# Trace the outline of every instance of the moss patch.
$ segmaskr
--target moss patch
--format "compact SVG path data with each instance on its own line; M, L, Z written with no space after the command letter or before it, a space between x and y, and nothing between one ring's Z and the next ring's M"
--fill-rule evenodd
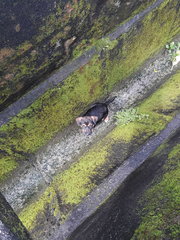
M0 99L0 106L10 96L16 92L20 92L25 86L27 88L37 83L39 76L57 67L64 65L68 60L73 58L73 54L71 56L71 50L76 47L82 50L82 42L85 41L93 43L99 39L108 32L112 30L117 24L129 16L134 15L134 12L138 12L145 8L153 2L153 0L141 1L130 6L123 3L126 7L118 8L112 4L113 2L109 4L102 4L102 8L98 8L100 3L96 3L93 1L88 2L83 0L71 0L66 3L64 2L56 2L53 7L48 10L47 15L42 18L42 16L38 16L39 22L35 28L33 33L31 27L26 40L18 46L10 54L10 49L3 49L0 53L0 60L3 59L0 69L5 77L5 75L13 74L13 80L7 81L4 76L3 79L7 84L1 88L2 97ZM65 43L70 40L74 36L76 37L76 41L68 47L68 51L65 47ZM27 15L30 19L34 16L36 19L36 12L32 15ZM31 53L36 54L36 59ZM26 29L24 34L27 34ZM19 33L21 37L21 31ZM33 4L37 7L35 3Z
M102 96L104 92L104 86L100 78L100 69L101 63L96 56L90 63L73 74L66 80L65 84L57 86L57 88L51 89L47 92L29 107L24 110L10 121L8 124L4 125L0 128L0 134L4 137L0 139L1 150L7 153L12 157L21 155L25 155L35 151L46 142L58 131L69 124L80 112L88 103L94 100L99 96Z
M172 36L180 32L180 20L176 20L176 14L177 2L173 1L166 1L166 5L164 4L160 9L162 10L157 9L148 14L141 23L140 23L135 27L121 37L121 42L123 42L120 54L119 53L120 59L116 57L116 60L109 62L110 66L105 68L111 68L111 72L107 76L106 80L111 83L111 84L107 85L110 87L112 83L114 82L109 80L114 78L115 82L119 80L123 79L127 77L132 73L148 58L156 51L163 47L166 42L170 41ZM168 21L165 19L168 14Z
M1 182L4 178L5 180L6 175L10 172L14 170L18 165L18 163L13 159L11 158L13 157L5 156L7 157L3 157L0 161L0 180Z
M111 151L113 144L124 142L129 142L135 140L139 144L144 142L150 135L157 133L166 126L167 123L171 120L174 115L174 112L167 115L160 113L156 113L159 101L159 94L163 95L162 101L166 102L167 106L176 106L176 101L179 95L179 88L177 88L177 83L179 80L180 73L177 73L166 83L151 96L141 104L138 108L140 112L148 114L150 118L146 119L136 120L124 126L119 125L112 130L106 137L93 147L68 169L62 173L56 176L50 187L41 195L41 197L22 211L19 216L22 221L29 230L33 228L36 224L36 220L39 213L46 215L45 214L47 205L56 197L54 193L59 193L61 200L61 205L57 204L55 210L56 214L60 213L64 219L70 211L74 205L78 204L97 184L93 179L97 175L101 175L102 178L105 177L103 172L106 172L103 167L106 163L106 168L111 168ZM168 92L173 92L172 97L169 97ZM161 104L159 104L159 112L161 109ZM48 197L50 193L52 198Z
M96 55L89 63L72 74L61 84L55 88L49 90L29 107L16 116L7 124L0 128L0 134L5 137L0 139L0 146L3 152L8 153L10 157L15 160L23 157L30 153L34 152L54 136L59 131L72 122L85 108L89 103L94 101L110 92L114 85L132 73L152 54L161 47L173 36L179 31L179 18L176 19L177 15L176 10L177 1L168 1L160 10L156 9L146 16L139 26L135 27L129 32L120 37L117 41L110 41L105 38L97 43L97 47L101 52L101 56ZM160 114L154 110L149 121L153 120L157 117L161 118L162 128L169 117ZM25 59L27 60L19 66L20 70L18 74L19 77L25 73L29 65L29 59ZM3 176L7 175L17 164L12 168L8 166ZM130 130L122 137L130 139L131 137ZM132 122L131 128L135 135L140 130L135 130ZM38 52L32 52L32 58L36 59ZM23 48L32 48L28 42ZM33 72L34 66L32 63L31 71ZM174 94L167 92L169 97ZM142 110L147 111L148 105ZM161 101L161 105L167 105ZM7 156L6 155L2 155L2 159ZM159 130L159 126L155 127ZM47 60L46 65L49 65Z
M168 157L168 161L166 163L164 167L165 172L162 177L160 181L150 188L145 194L146 206L144 210L146 213L142 220L141 224L136 231L132 239L141 239L145 240L154 239L178 239L180 233L179 218L180 210L179 212L180 199L179 195L180 191L180 187L179 183L180 179L180 143L173 148ZM172 162L173 164L173 170L172 167Z

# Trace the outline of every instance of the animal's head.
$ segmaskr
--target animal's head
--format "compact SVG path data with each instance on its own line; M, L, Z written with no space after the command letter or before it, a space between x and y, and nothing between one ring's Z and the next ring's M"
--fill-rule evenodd
M84 117L79 117L76 119L76 123L82 128L82 132L87 136L91 135L94 127L95 127L96 123L97 123L98 117L94 116L82 116Z

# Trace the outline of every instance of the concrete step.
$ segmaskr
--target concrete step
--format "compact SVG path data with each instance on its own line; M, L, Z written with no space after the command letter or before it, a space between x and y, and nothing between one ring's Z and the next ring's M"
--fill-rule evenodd
M34 239L45 240L54 238L54 232L62 239L70 235L82 221L93 212L95 207L108 197L104 195L96 201L97 205L92 205L92 210L86 216L82 211L79 220L75 221L79 207L87 201L87 197L93 192L97 193L99 186L107 185L106 179L110 179L119 168L121 173L127 170L127 174L119 176L122 182L145 161L149 155L179 127L179 111L180 101L179 90L180 86L179 82L180 76L179 63L172 68L172 59L164 48L159 52L166 42L178 33L174 19L174 12L177 6L173 1L163 3L159 0L142 12L120 26L103 40L95 47L53 74L48 79L32 90L7 109L1 113L0 141L2 148L0 153L3 157L4 165L9 167L2 168L0 186L2 192ZM110 119L108 123L104 122L96 127L92 135L88 137L84 136L73 120L93 102L97 99L104 100L105 93L117 97L110 105ZM168 12L174 25L166 27L165 38L163 31L159 33L153 28L152 35L148 35L151 25L151 21L163 22L164 13L160 20L157 14L159 5L162 13L166 12L166 4L173 7ZM130 107L124 118L127 124L116 123L115 114ZM148 47L140 46L147 42L147 35L150 40L152 36L156 37L154 43ZM138 150L142 147L139 153L144 158L136 162ZM126 169L128 161L133 162L132 168ZM144 145L147 155L142 154ZM167 34L167 29L171 29L171 35ZM175 41L179 41L179 36L176 36ZM116 188L120 183L117 178ZM154 146L152 142L157 142Z
M89 137L84 136L77 127L75 123L70 126L60 133L45 146L34 155L31 156L4 184L1 184L2 191L8 201L17 212L22 209L29 199L42 188L46 188L52 180L53 176L67 168L74 162L92 145L97 143L115 127L115 122L112 116L119 110L132 106L148 96L156 88L166 81L167 78L174 74L175 69L171 71L171 64L169 55L162 52L152 59L147 62L142 70L137 73L133 78L129 79L129 84L126 86L120 88L111 93L112 96L118 96L110 106L110 119L108 123L102 123L101 125L97 126L93 134ZM126 158L127 153L125 155Z
M3 186L2 191L9 203L14 207L23 223L36 239L47 239L53 232L59 228L59 223L63 222L69 215L73 211L74 207L79 205L88 194L94 189L97 194L99 184L106 178L118 167L124 172L127 162L126 160L131 154L134 160L134 154L140 146L152 136L161 133L147 143L147 146L151 146L150 142L154 142L157 137L158 144L153 145L153 151L175 130L179 127L179 116L166 128L167 125L179 111L179 71L175 72L170 76L170 67L167 60L162 53L155 60L148 62L145 68L135 77L136 83L134 88L133 79L131 79L133 91L126 86L122 89L114 91L111 95L117 95L116 100L111 105L110 121L99 125L91 136L87 138L83 135L75 124L71 125L68 129L58 135L46 146L38 152L30 162L32 163L26 168L10 181ZM138 106L140 117L142 113L142 119L137 121L130 122L126 125L116 125L113 116L117 111L122 109L122 103L127 99L128 104L123 106L127 107L138 101L152 92L152 87L150 91L144 82L145 78L147 86L150 79L155 82L158 86L167 80L162 86ZM133 168L128 168L130 172L126 174L122 174L119 176L127 178ZM137 87L137 79L139 79L139 87ZM149 116L143 118L143 113ZM170 133L164 135L169 129ZM156 72L151 70L156 68ZM145 160L150 155L147 154ZM165 128L162 133L159 132ZM177 125L173 124L177 121ZM69 227L73 230L75 228ZM144 152L148 153L148 150Z

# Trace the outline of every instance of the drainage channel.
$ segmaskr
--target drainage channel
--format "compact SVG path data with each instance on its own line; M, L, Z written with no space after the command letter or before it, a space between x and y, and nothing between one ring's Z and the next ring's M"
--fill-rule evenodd
M73 233L78 229L82 229L81 226L89 218L96 213L97 209L105 203L119 188L123 187L125 183L132 175L136 171L144 164L148 161L149 158L161 144L168 140L171 137L180 129L180 114L177 114L172 121L168 124L166 128L159 133L158 135L153 137L138 150L135 154L131 156L124 162L122 166L121 166L101 184L75 209L64 224L59 227L58 234L56 231L56 237L54 237L54 240L58 240L71 239L75 240L86 239L84 236L79 236L79 234L77 239ZM86 223L86 227L91 224L90 222Z

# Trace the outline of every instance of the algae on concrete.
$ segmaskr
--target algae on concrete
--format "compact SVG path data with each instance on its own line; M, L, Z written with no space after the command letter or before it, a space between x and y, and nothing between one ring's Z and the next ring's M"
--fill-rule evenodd
M143 197L145 204L143 211L145 213L138 228L136 230L131 240L136 240L165 239L170 239L174 240L178 239L180 234L179 217L180 212L179 208L180 204L180 183L180 144L177 144L171 151L168 156L168 160L166 162L164 166L164 172L160 179L153 184L145 193Z
M53 137L59 131L60 131L74 120L85 108L90 103L108 94L117 83L129 76L138 69L140 65L156 51L165 45L175 34L179 32L179 24L180 18L177 18L178 14L176 10L177 1L167 1L160 11L156 9L149 13L138 26L134 27L128 32L111 44L107 43L110 49L106 48L107 42L100 44L102 50L100 56L96 54L86 66L82 67L68 77L63 84L49 90L37 100L32 105L25 109L15 117L8 123L0 128L0 133L3 137L0 141L2 151L7 154L15 161L35 151ZM8 166L3 177L8 177L8 175L17 165L16 161L12 168ZM21 70L20 75L26 71L27 67L27 62L20 66ZM32 54L32 58L36 58L36 54ZM5 158L8 156L4 154L1 158Z
M6 18L0 18L5 26L7 20L9 23L2 40L7 39L2 45L13 45L11 57L9 59L7 52L8 48L6 46L0 50L0 60L3 55L3 60L1 66L0 66L2 74L2 82L6 82L6 85L1 85L1 92L0 105L1 107L8 102L10 97L15 93L19 96L26 89L37 83L39 78L40 77L53 69L64 65L68 60L74 58L71 55L71 50L80 45L82 40L87 40L92 43L108 33L118 24L123 21L136 12L136 14L154 2L154 0L145 1L145 0L130 1L130 5L123 1L120 8L112 1L106 1L103 3L94 0L88 1L81 0L77 1L75 0L55 1L51 0L43 2L39 0L31 3L27 1L22 5L22 12L25 12L26 7L31 9L21 20L21 14L19 14L19 21L23 22L15 25L21 27L15 34L12 34L13 25L19 10L18 10L17 6L21 4L16 0L13 5L8 4L5 0L2 0L2 16L6 14ZM77 38L69 47L68 55L65 49L65 43L74 36ZM32 52L36 53L36 59L33 59ZM14 76L10 79L5 79L10 75ZM33 6L37 10L33 12ZM39 13L41 7L43 11ZM18 38L18 45L16 42ZM23 66L23 71L21 71Z
M139 112L149 115L148 119L137 120L124 126L120 125L116 126L111 132L88 151L75 163L68 169L56 176L51 184L42 195L26 208L25 208L20 212L19 217L29 231L36 227L37 219L40 221L39 215L43 219L42 222L44 222L47 209L50 207L53 200L55 205L53 215L60 216L60 221L66 219L73 207L82 201L85 196L97 186L98 182L95 181L96 176L100 176L102 179L107 176L107 171L104 170L104 166L109 169L113 168L112 164L113 148L114 145L120 146L121 143L129 143L135 141L134 145L141 144L151 136L160 132L175 115L178 104L180 90L179 81L180 71L173 76L154 93L139 106ZM174 111L163 113L167 105L167 110L170 106ZM161 101L165 103L166 105L159 104L159 96L161 96ZM60 200L60 206L58 201L54 200L58 196Z

